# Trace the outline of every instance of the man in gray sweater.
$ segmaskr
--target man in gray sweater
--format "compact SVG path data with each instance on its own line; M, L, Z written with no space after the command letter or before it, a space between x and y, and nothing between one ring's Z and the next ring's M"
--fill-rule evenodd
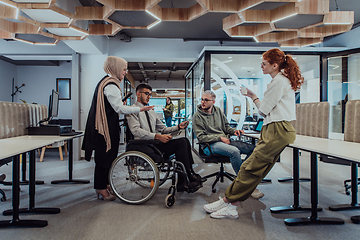
M193 130L200 143L209 143L212 152L229 157L232 166L236 174L237 174L242 163L241 154L247 154L246 158L250 156L255 146L250 144L246 144L238 141L230 141L230 136L234 135L239 136L245 131L241 130L237 130L231 127L230 126L225 115L219 107L214 106L216 97L215 93L207 89L202 95L201 104L197 106L197 112L194 113L192 122ZM263 193L257 189L253 192L252 197L257 199L263 197ZM210 151L206 146L203 150L206 155L210 155Z

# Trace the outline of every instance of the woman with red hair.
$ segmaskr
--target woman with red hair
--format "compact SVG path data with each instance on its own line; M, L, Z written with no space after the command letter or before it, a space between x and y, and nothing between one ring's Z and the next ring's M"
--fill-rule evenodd
M204 205L206 212L211 213L211 218L238 218L238 213L236 209L240 202L244 201L250 196L257 186L272 168L282 152L287 145L294 142L296 137L295 129L289 122L296 119L295 108L295 91L299 89L301 85L304 81L298 66L292 57L277 49L271 49L264 53L261 65L262 70L264 74L269 74L272 79L265 92L261 102L255 93L248 89L244 95L252 99L259 111L259 114L264 117L264 123L260 134L260 138L252 154L247 160L243 162L236 178L226 190L225 197L213 203Z

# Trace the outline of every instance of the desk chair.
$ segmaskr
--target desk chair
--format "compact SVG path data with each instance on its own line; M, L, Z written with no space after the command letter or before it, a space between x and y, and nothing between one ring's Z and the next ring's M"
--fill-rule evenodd
M65 157L67 157L67 141L63 141L63 144L62 142L58 142L55 144L43 147L41 150L41 154L39 148L38 151L40 158L40 162L43 162L44 157L45 153L45 150L48 148L54 148L58 147L59 148L59 152L60 160L63 161L63 155L62 146L64 146Z
M234 175L225 171L224 168L223 164L225 163L229 163L230 162L230 158L219 154L216 154L212 153L211 148L210 148L208 143L199 143L199 155L205 163L216 163L216 164L220 163L220 167L219 171L213 173L206 176L202 177L204 180L214 176L216 176L216 178L213 184L212 185L212 192L215 193L216 191L215 187L216 183L220 180L220 182L224 182L224 177L226 177L230 180L233 181L236 177L236 175ZM206 155L203 151L203 147L207 147L206 146L208 147L210 151L210 155Z

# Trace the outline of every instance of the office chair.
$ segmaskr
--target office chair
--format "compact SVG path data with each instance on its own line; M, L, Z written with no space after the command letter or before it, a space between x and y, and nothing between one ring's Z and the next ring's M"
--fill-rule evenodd
M202 177L204 180L214 176L216 176L216 178L213 184L212 185L212 192L215 193L216 191L215 187L216 183L220 180L220 182L224 182L224 177L226 177L230 180L233 181L236 177L237 176L230 173L229 173L224 170L224 163L229 163L230 161L229 157L224 156L219 154L216 154L212 153L211 148L210 148L208 143L199 143L199 155L203 160L206 163L216 163L216 164L220 163L220 167L219 171L213 173L206 176ZM203 151L203 147L208 147L210 151L210 155L206 155Z

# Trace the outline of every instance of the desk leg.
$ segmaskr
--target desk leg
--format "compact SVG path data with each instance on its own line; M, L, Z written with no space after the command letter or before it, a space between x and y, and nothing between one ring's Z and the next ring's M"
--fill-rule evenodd
M12 195L13 215L13 219L9 221L0 221L0 227L18 226L21 227L44 227L48 225L47 221L43 220L20 220L19 217L19 202L20 182L19 169L20 171L19 162L19 156L15 156L12 161L13 167L13 176Z
M51 182L52 184L67 183L82 184L86 184L91 182L88 180L80 180L74 179L72 178L73 166L73 139L70 140L68 140L69 144L68 145L69 154L68 158L69 158L68 162L69 166L69 178L65 180L55 180Z
M273 213L279 213L287 211L308 211L312 209L310 208L304 208L299 205L300 184L299 183L300 180L299 175L299 149L295 148L293 148L293 177L294 179L293 184L294 204L289 206L270 207L270 211ZM318 208L318 211L322 211L322 208Z
M318 195L318 165L317 154L312 152L311 155L311 216L307 218L289 218L284 220L285 224L290 226L299 225L320 224L344 224L344 220L337 218L319 218L317 213Z
M28 182L30 181L26 180L26 165L27 161L26 160L26 153L22 153L24 154L21 154L22 158L21 171L22 169L22 181L20 181L21 186L22 185L26 185L30 183ZM6 181L8 182L3 182L4 185L12 185L12 182L10 181ZM36 184L44 184L44 181L36 181Z
M351 204L343 204L331 206L328 208L332 211L351 210L356 209L360 209L360 204L359 206L357 197L358 191L358 182L357 184L358 178L358 174L357 163L353 163L352 161L351 166L351 191L352 199Z
M33 151L30 151L30 163L29 186L29 208L25 208L19 209L19 213L31 213L50 214L55 214L60 213L60 209L58 208L35 208L35 157L35 150L31 150ZM3 212L3 215L11 215L13 214L13 210L7 210Z
M278 182L284 182L293 181L295 177L293 174L293 177L279 178L278 177ZM298 178L300 182L301 181L310 181L310 179L308 178ZM299 151L297 148L297 154L299 157ZM293 157L293 163L295 166L295 161ZM297 174L299 175L299 171Z

